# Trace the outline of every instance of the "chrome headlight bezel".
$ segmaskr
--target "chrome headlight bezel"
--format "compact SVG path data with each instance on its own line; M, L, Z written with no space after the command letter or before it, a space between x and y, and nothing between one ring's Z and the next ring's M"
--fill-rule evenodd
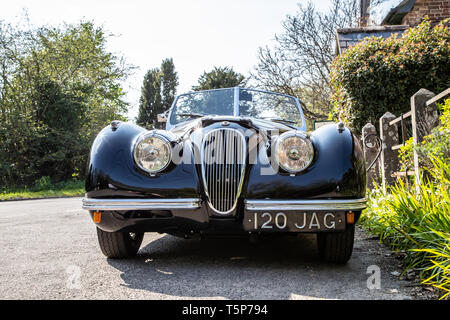
M172 150L171 140L163 134L156 132L148 132L140 135L136 140L133 146L133 159L137 167L147 173L151 174L155 174L160 173L167 169L167 167L171 164L172 160ZM141 165L140 161L138 161L137 156L137 151L139 144L149 138L155 138L160 140L167 146L168 150L168 158L166 163L162 167L157 170L150 170Z
M315 151L312 143L306 133L299 131L289 131L280 135L277 139L275 143L274 154L274 158L277 165L284 171L288 173L293 174L299 173L305 170L310 166L314 159ZM301 139L306 145L307 150L309 157L308 161L304 162L303 166L299 170L294 170L288 166L280 160L280 145L289 138L294 138ZM291 161L295 161L293 158Z

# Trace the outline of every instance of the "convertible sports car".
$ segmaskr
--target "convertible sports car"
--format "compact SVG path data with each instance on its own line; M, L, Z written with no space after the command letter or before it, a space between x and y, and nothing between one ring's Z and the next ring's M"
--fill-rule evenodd
M324 260L337 263L346 263L352 255L355 224L365 206L366 177L364 159L359 141L342 123L325 125L311 133L307 133L304 115L298 99L287 95L237 87L188 93L177 96L170 110L158 116L161 122L166 122L166 130L147 130L134 124L115 121L101 131L93 143L90 155L83 208L88 210L97 228L98 239L102 252L109 258L122 258L134 256L139 249L145 232L159 232L187 238L205 237L209 235L247 235L254 237L266 233L316 233L319 253Z

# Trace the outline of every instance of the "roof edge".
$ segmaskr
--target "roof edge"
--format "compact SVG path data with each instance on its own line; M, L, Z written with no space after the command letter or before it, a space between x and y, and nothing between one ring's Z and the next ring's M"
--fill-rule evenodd
M385 25L383 26L375 26L365 27L347 28L343 28L337 29L337 33L339 34L343 34L359 32L370 33L370 32L391 31L405 30L410 28L410 26L408 25Z

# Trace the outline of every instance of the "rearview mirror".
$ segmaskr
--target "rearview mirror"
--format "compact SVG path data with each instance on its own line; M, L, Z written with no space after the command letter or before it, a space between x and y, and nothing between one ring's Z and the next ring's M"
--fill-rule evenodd
M241 90L239 93L239 100L244 101L253 102L253 97L252 93L249 93L251 92Z

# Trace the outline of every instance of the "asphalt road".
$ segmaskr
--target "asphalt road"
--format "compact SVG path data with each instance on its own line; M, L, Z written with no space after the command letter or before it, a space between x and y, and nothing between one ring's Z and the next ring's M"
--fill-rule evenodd
M105 258L98 247L95 228L86 211L81 210L81 198L36 200L6 202L0 202L0 299L414 299L413 289L409 282L391 274L400 271L398 260L376 241L368 239L358 230L353 257L347 265L341 266L325 264L318 259L314 234L296 237L268 238L252 244L246 239L185 240L166 235L151 233L146 234L137 258L129 260L113 260ZM377 287L376 270L380 271L380 288ZM368 289L367 282L371 275L370 283L373 289Z

